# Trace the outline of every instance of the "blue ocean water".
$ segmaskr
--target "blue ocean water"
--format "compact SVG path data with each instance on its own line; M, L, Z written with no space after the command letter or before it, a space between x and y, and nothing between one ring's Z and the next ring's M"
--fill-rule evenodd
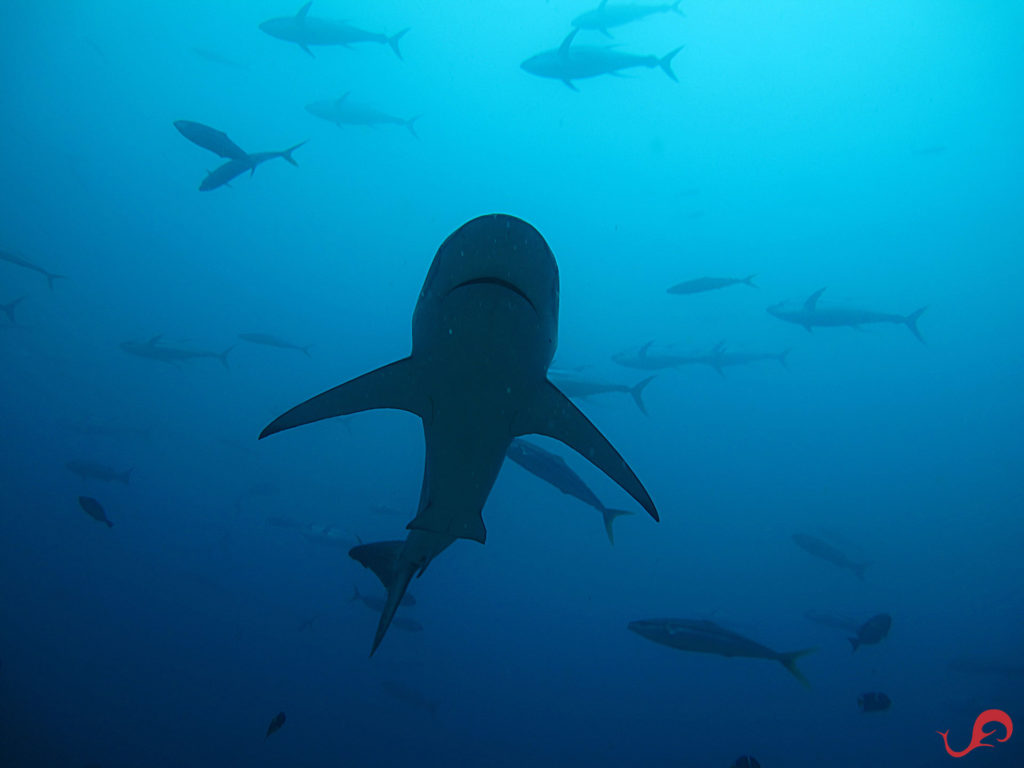
M303 48L261 31L261 22L300 10L280 0L158 2L6 0L0 9L1 252L27 261L0 260L0 305L25 297L1 317L0 764L7 766L675 766L725 768L747 754L765 766L1024 766L1020 733L954 762L936 731L962 750L981 711L999 708L1024 727L1022 456L1024 169L1024 5L995 1L693 0L608 31L581 31L572 43L661 58L676 48L672 81L654 60L612 75L562 82L523 71L521 61L557 48L592 0L314 2L308 13L400 39L401 58L383 41ZM588 380L631 386L650 375L643 415L627 393L611 392L575 401L634 468L660 511L659 524L584 458L550 438L527 438L560 456L619 517L610 547L598 512L506 461L483 510L488 542L455 541L410 588L417 603L398 612L420 629L392 627L374 657L368 655L379 615L351 596L385 597L378 579L346 554L356 543L403 538L418 501L425 453L420 419L393 409L354 414L256 441L263 426L302 400L409 353L411 312L436 249L465 221L496 211L524 218L542 234L556 257L562 286L556 367ZM775 661L687 652L648 642L626 626L651 617L707 621L778 651L818 649L799 661L808 690ZM297 148L294 167L275 157L212 192L197 187L224 160L185 139L173 124L183 119L217 128L247 153ZM899 321L807 330L765 312L778 302L795 309L822 286L821 308L853 307L904 316L923 306L919 342ZM652 341L647 353L706 359L717 351L789 355L722 369L700 362L642 371L612 361ZM334 126L304 108L343 95L416 125ZM859 623L881 612L893 616L889 637L851 653L848 633L807 620L811 610ZM814 535L865 568L864 577L799 548L793 534ZM668 287L703 276L741 278L756 273L755 284L677 296ZM152 344L210 356L170 363L128 352ZM131 473L128 484L72 472L75 461ZM893 700L888 712L862 713L857 697L878 690ZM77 497L96 498L114 526L87 517ZM238 338L263 333L310 350L276 348ZM278 711L288 716L278 732L265 734Z

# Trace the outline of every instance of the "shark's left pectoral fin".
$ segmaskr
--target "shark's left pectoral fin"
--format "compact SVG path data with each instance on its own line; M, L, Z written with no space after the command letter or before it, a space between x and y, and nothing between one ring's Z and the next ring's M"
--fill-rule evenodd
M288 429L326 419L374 409L392 409L408 411L428 421L431 413L431 399L423 392L419 367L412 358L406 358L370 372L320 394L294 407L274 420L260 433L260 438Z
M559 440L588 460L631 495L655 520L659 520L658 512L646 489L626 462L606 438L568 398L549 382L545 382L543 387L532 400L529 408L518 414L513 426L513 435L538 434Z

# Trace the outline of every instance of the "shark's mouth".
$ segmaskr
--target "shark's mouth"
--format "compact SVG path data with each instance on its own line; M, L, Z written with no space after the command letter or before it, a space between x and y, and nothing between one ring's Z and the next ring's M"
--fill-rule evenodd
M527 302L536 313L537 308L528 296L522 290L512 283L497 277L479 277L460 283L450 290L447 295L449 295L460 288L472 285L488 284L497 286L515 293Z

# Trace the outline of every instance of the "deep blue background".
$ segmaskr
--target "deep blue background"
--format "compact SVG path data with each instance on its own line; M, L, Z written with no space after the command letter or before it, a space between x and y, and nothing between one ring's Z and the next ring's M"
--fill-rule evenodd
M391 34L407 26L402 61L383 45L315 49L316 59L259 31L258 22L298 10L276 0L138 3L5 0L0 9L0 245L70 278L48 291L43 277L0 261L0 304L25 295L15 328L0 319L0 763L13 766L635 765L725 767L746 751L772 766L948 766L937 728L962 749L978 712L998 706L1024 724L1022 680L946 670L958 656L1024 666L1022 484L1024 65L1024 6L991 0L695 1L614 32L624 50L662 55L681 44L675 84L656 68L579 82L580 94L519 70L521 60L558 44L590 0L315 2L311 12ZM366 658L377 617L349 595L382 593L373 576L344 555L265 522L270 516L341 527L366 541L401 536L419 493L423 448L418 420L396 412L368 413L255 442L265 423L299 400L408 353L411 310L436 246L466 219L495 210L526 218L544 234L558 259L562 284L559 366L586 366L585 375L631 384L646 375L612 364L610 355L649 341L675 352L792 350L789 372L771 361L717 375L706 367L664 372L646 390L650 418L615 393L580 403L642 477L663 514L660 525L640 514L618 520L616 547L608 547L598 514L511 465L503 470L485 510L488 543L457 542L413 586L422 633L390 632L376 657ZM626 630L629 620L659 616L711 618L780 650L819 646L802 664L810 693L773 662L685 654L651 644ZM825 287L823 300L901 314L929 304L920 324L927 346L898 325L807 332L766 315L765 306ZM181 118L220 127L247 151L281 149L308 138L294 168L276 160L212 194L195 190L217 158L184 140L171 124ZM219 352L255 330L313 346L311 355L238 343L227 372L213 359L175 367L124 355L118 344L162 333L169 342ZM401 127L338 128L308 115L303 105L347 93L404 118L419 114L419 142ZM843 634L806 621L807 608L894 616L891 637L852 656ZM864 582L797 549L792 532L824 536L870 564ZM685 278L757 273L759 285L688 297L664 292ZM75 458L135 469L130 487L81 481L63 467ZM966 766L1024 766L1024 736L957 761ZM577 456L550 442L611 506L633 508L624 494ZM894 709L871 717L858 712L857 694L885 690ZM97 496L116 525L109 530L83 515L75 500ZM84 436L72 426L143 427L141 436ZM401 680L429 706L394 694L384 682ZM286 726L264 742L264 728L280 709ZM217 52L238 68L196 56L193 46ZM373 514L375 503L403 510L402 517Z

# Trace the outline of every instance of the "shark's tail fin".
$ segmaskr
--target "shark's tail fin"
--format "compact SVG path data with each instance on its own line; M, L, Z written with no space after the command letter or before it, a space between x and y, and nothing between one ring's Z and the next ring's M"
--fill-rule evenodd
M414 124L421 116L417 115L405 121L405 125L414 138L419 139L419 137L415 129Z
M928 307L926 306L915 311L906 317L904 321L908 328L921 343L926 343L923 337L920 333L917 327L917 321L919 318Z
M810 689L809 681L803 675L796 665L796 660L817 650L817 648L812 648L797 651L782 653L779 656L779 661L805 688Z
M281 152L280 156L289 163L296 167L299 166L292 156L293 152L305 144L309 140L305 140Z
M782 366L788 370L789 368L787 360L788 356L791 352L793 348L788 348L780 353L777 358L779 362Z
M610 544L614 546L614 537L612 524L617 517L634 514L631 511L618 509L605 508L601 510L605 528Z
M230 370L227 359L228 354L235 348L235 345L231 345L222 353L216 356L221 362L225 369Z
M54 281L60 279L69 279L63 275L46 272L44 274L47 280L49 289L52 291L54 287Z
M637 406L644 415L648 415L645 404L642 398L642 393L644 389L656 376L651 376L641 381L630 389L630 393L634 400Z
M118 480L127 486L130 482L131 475L133 471L133 468L130 468L118 476Z
M754 283L753 280L758 275L755 273L750 275L749 275L741 280L741 282L749 286L755 288L760 287Z
M399 40L410 30L407 28L402 30L394 35L387 38L387 44L392 48L396 55L400 60L404 60L399 47Z
M671 67L671 60L686 46L681 46L666 54L665 56L658 60L658 64L663 70L669 78L678 83L678 79Z
M16 324L14 313L15 307L27 297L23 296L12 301L5 305L0 305L0 309L6 314L9 320L12 325Z
M408 562L402 562L397 565L391 582L387 587L387 598L378 624L370 654L373 656L383 639L412 577L419 568L416 563Z

